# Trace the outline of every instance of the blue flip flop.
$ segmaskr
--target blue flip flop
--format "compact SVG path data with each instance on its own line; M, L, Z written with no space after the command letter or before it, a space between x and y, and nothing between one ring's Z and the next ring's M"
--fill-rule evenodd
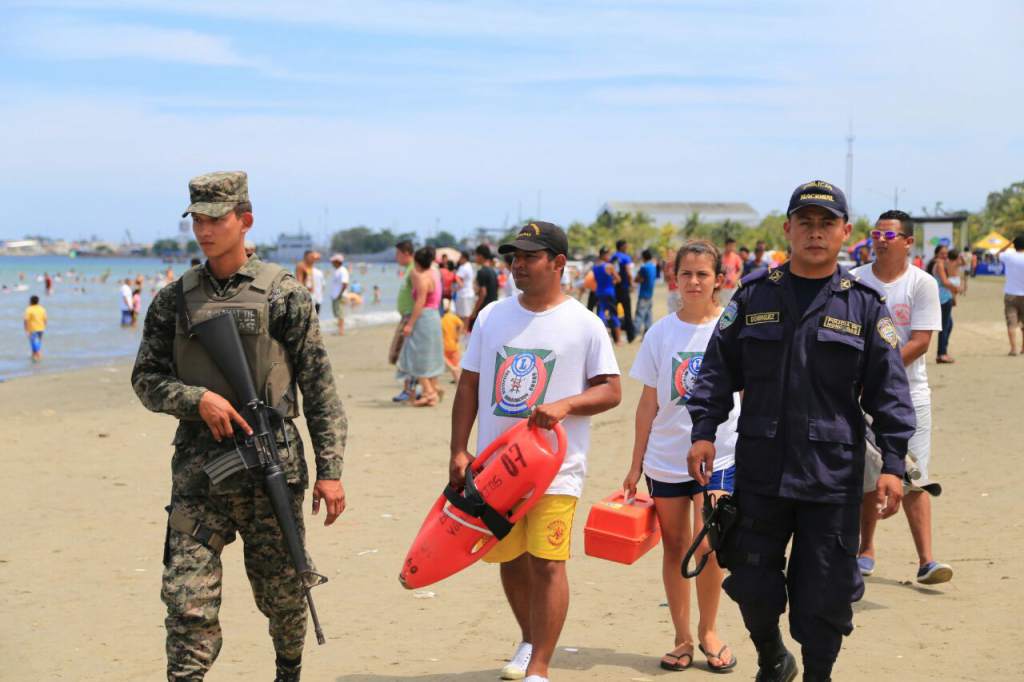
M857 557L857 562L859 570L862 576L870 576L874 573L875 567L875 560L871 557L862 555Z

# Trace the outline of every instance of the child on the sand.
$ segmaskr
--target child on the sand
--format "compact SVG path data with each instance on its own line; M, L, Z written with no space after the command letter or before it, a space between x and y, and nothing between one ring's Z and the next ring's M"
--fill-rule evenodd
M445 302L446 307L441 322L444 350L445 363L452 375L453 383L458 383L461 372L460 365L461 358L460 339L464 326L462 320L451 310L451 300Z

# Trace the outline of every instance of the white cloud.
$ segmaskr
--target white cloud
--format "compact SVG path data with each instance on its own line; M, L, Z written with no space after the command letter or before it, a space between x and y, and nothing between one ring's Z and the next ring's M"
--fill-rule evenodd
M34 31L19 37L19 53L57 59L150 59L249 68L238 80L254 97L219 99L216 86L180 91L164 83L60 88L46 78L63 65L44 64L39 80L13 79L0 93L8 135L0 155L0 184L37 206L59 185L81 209L54 208L53 217L102 230L112 206L143 216L151 224L172 224L188 176L218 167L250 170L262 229L314 224L326 203L336 221L415 228L432 225L435 216L455 228L497 222L520 201L531 208L540 188L547 213L554 220L588 219L608 197L664 199L741 199L764 211L781 206L793 185L814 176L843 181L846 124L852 117L856 127L855 205L860 213L886 209L885 188L907 187L906 204L915 207L942 199L950 207L978 208L986 193L1019 179L1021 93L1013 85L1023 53L1015 32L1021 8L998 12L995 5L886 7L868 0L855 9L789 4L754 16L689 5L681 14L662 2L568 2L516 6L431 0L370 3L112 0L50 1L74 30L43 24L35 3L21 3ZM153 28L170 17L191 30ZM0 222L22 208L0 206ZM270 28L285 41L262 41Z
M185 29L164 28L150 25L129 23L101 23L66 17L50 17L17 22L6 30L8 46L20 54L34 58L65 60L137 59L160 62L229 67L257 67L256 62L241 55L228 40L211 34Z
M155 11L174 14L336 27L385 34L482 37L499 36L521 41L524 50L545 48L538 40L555 37L565 39L568 31L577 36L645 35L649 37L677 37L699 31L696 26L680 20L687 15L703 16L764 17L766 12L745 2L711 2L688 6L682 3L642 2L635 0L585 0L577 2L521 2L517 3L456 0L391 0L376 2L355 0L183 0L15 0L13 5L31 8L45 7L64 10L104 10ZM786 12L785 5L775 4L773 14ZM739 24L732 21L722 27L738 28Z

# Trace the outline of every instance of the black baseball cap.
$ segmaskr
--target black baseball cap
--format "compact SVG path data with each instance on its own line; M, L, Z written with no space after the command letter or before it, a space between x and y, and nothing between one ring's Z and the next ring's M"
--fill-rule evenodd
M848 209L846 197L840 188L830 183L819 179L799 185L792 194L787 211L787 216L791 216L796 211L807 206L818 206L826 209L838 217L848 218Z
M548 222L534 221L524 225L513 241L500 245L497 251L501 254L511 253L516 250L531 251L549 250L558 255L568 256L568 243L566 233L558 226Z

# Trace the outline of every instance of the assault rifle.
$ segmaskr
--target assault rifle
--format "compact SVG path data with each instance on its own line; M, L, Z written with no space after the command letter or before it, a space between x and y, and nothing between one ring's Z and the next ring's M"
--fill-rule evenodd
M327 577L312 571L306 556L292 508L292 497L279 458L273 422L284 425L280 414L262 401L256 393L247 359L234 318L230 313L224 313L192 326L191 331L227 380L241 405L240 413L253 430L252 435L235 436L236 448L208 463L204 469L214 485L235 473L244 470L260 481L272 507L293 565L299 576L310 613L318 644L323 645L325 641L311 594L311 588L327 582ZM287 448L287 430L282 428Z

